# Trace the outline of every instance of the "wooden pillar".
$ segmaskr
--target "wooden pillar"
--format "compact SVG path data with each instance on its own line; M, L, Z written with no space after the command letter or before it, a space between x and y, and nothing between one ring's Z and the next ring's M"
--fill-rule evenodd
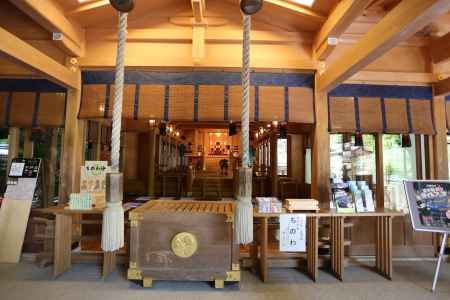
M31 139L31 129L29 128L25 129L24 130L24 140L23 157L26 158L33 158L34 143L33 142Z
M278 197L278 172L277 165L278 167L277 158L277 135L274 131L270 136L269 138L270 146L270 171L269 173L272 180L272 196L274 197Z
M327 92L319 92L316 87L315 98L315 108L316 124L313 133L312 158L311 190L312 199L313 198L318 200L322 208L329 208L330 202L330 141L328 129L328 107Z
M289 147L290 151L290 155L288 155L288 165L290 165L290 175L288 176L295 178L297 182L301 183L305 183L305 161L304 140L304 136L299 134L290 135L290 143Z
M148 180L148 194L151 198L152 197L156 196L155 189L155 177L156 167L155 169L156 161L156 145L157 141L156 136L156 128L152 128L150 129L149 138L149 160L148 173L149 171Z
M96 133L97 138L95 146L95 159L99 161L101 160L102 142L102 123L100 120L97 124L97 135Z
M61 159L60 186L60 203L66 203L69 199L70 193L79 191L80 173L80 168L84 161L85 121L81 120L77 118L81 100L81 89L68 89L67 99L66 116L63 140L63 149ZM77 71L79 76L81 77L81 72Z
M445 99L443 95L439 97L433 97L433 116L436 132L436 134L432 137L433 141L433 147L434 169L434 174L433 179L449 180L448 168L447 139L446 116Z
M20 129L15 127L14 127L9 128L8 145L9 143L8 150L8 161L7 170L9 170L11 163L13 159L18 157L20 144Z
M48 177L44 180L47 184L46 189L46 202L43 203L44 208L52 205L52 200L54 196L55 186L56 182L55 181L56 168L57 156L57 145L58 135L56 129L50 129L51 137L49 155L49 157L45 159L45 165L46 163L45 169L46 171L44 175Z
M375 140L376 162L376 207L381 209L384 208L384 172L383 149L383 143L382 139L383 135L379 133L375 135Z

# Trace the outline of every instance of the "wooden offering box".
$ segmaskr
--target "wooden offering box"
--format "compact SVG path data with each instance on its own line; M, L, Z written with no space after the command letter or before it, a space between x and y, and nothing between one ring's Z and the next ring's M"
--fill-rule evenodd
M154 200L130 212L130 260L128 275L128 280L142 280L144 287L150 287L153 280L200 281L213 281L216 288L222 288L225 282L240 282L239 253L238 245L234 245L233 230L234 202L182 201Z

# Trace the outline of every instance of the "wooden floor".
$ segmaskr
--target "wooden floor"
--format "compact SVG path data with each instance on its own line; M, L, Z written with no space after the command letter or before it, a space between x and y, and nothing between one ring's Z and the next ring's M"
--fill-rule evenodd
M346 275L344 281L340 282L331 275L321 270L317 283L313 283L306 275L294 269L270 269L270 280L264 284L255 276L244 270L240 289L235 285L225 286L224 290L215 290L208 283L198 282L155 282L152 289L144 289L135 283L125 280L125 268L120 269L104 281L100 279L101 271L99 267L90 264L74 265L71 271L63 275L57 280L52 280L52 267L41 269L30 263L23 263L16 265L0 264L0 299L11 300L38 300L42 299L87 300L106 299L111 300L128 299L126 300L143 299L173 300L177 299L190 300L230 299L235 300L275 300L340 299L347 300L358 299L377 300L386 299L405 300L450 299L450 264L444 264L436 293L431 295L430 289L435 262L431 261L403 261L394 263L394 281L389 281L374 273L365 266L351 266L346 269ZM374 265L374 261L366 263Z

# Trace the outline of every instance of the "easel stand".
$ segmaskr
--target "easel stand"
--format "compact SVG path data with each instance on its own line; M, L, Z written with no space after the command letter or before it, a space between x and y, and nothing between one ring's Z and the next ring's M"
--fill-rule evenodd
M436 287L437 282L440 269L440 267L444 254L446 244L448 236L448 233L446 232L443 237L442 241L439 255L435 273L432 289L432 292L434 292Z

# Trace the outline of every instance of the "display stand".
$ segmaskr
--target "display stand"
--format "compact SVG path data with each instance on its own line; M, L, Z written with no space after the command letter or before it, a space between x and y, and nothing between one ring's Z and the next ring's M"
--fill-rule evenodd
M441 263L444 256L444 252L446 247L446 243L448 238L448 233L444 233L440 249L438 260L435 272L432 288L432 292L436 291L435 290L439 274L440 268Z
M442 233L443 237L440 250L431 291L434 292L437 284L441 263L443 258L450 229L450 203L449 199L450 185L450 181L415 180L413 181L404 181L404 186L409 206L411 221L414 230L435 233Z

